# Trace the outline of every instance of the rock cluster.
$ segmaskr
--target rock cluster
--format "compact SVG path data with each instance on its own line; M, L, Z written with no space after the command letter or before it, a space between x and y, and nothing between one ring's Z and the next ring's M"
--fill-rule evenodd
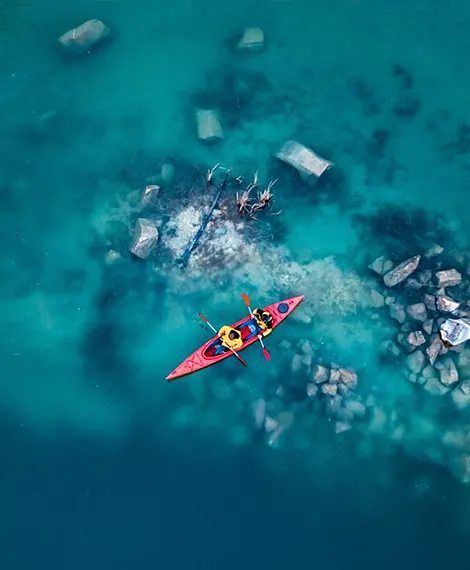
M391 319L395 321L399 328L396 338L384 342L382 346L383 353L396 358L405 353L406 377L412 382L424 388L431 395L441 395L456 390L454 399L461 408L467 401L460 391L460 386L467 386L466 377L470 378L470 371L460 364L470 351L463 343L453 347L450 342L444 342L447 331L454 329L459 321L448 317L457 317L464 318L470 315L470 291L463 281L463 274L467 274L467 268L445 267L441 259L444 254L444 249L436 244L423 255L417 255L394 266L383 255L368 265L372 271L382 278L385 289L383 293L386 298L385 305ZM465 338L460 334L459 339Z

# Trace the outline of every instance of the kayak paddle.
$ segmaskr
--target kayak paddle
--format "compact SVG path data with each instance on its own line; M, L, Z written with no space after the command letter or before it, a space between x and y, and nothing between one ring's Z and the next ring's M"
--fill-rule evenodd
M216 333L219 338L220 338L220 334L218 332L211 324L203 314L199 313L197 313L200 318ZM227 348L229 348L241 363L245 366L247 366L247 364L245 361L233 348L228 346Z
M270 359L270 355L265 346L263 342L262 337L259 333L257 337L261 345L264 357L268 362ZM250 301L246 293L242 293L242 297L247 307L252 318L255 319L250 306Z

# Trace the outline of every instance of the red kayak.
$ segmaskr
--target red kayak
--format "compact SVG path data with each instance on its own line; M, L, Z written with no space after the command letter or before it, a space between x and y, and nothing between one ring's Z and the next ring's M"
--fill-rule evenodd
M188 357L170 374L165 378L170 381L175 379L198 371L221 361L229 357L234 355L232 351L222 346L219 336L214 336L201 347ZM270 305L264 308L272 317L273 321L272 328L277 327L285 318L291 314L304 298L304 294L284 300ZM250 314L231 326L240 331L243 343L238 352L258 341L258 335L262 332Z

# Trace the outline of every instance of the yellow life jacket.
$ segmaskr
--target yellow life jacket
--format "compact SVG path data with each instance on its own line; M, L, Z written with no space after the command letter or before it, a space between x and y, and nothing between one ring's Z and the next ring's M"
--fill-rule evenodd
M253 313L255 317L257 324L261 329L261 334L263 337L269 335L272 331L272 317L270 313L261 309L254 309ZM264 316L270 317L266 319L266 322L262 317ZM268 323L270 323L271 327L268 326Z
M225 325L219 330L219 334L221 341L222 345L228 348L232 348L235 350L239 349L244 344L241 337L241 333L237 330L229 326ZM232 339L228 336L232 331L236 333L238 338Z

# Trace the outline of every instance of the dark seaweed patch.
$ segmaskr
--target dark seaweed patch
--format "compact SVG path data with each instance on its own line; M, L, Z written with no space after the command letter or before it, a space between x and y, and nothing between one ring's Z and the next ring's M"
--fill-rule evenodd
M414 81L412 75L404 68L397 64L393 64L393 75L398 79L399 79L401 84L404 89L412 89L414 85Z
M451 150L460 155L466 154L470 152L470 126L465 122L461 122L458 128L455 140L444 147Z
M409 119L414 118L421 108L421 104L419 99L414 97L406 97L398 103L392 110L392 111L396 116Z
M389 141L390 137L390 133L387 129L381 128L376 128L373 132L370 140L367 146L368 151L373 157L378 158L383 157L384 153Z
M348 82L350 88L356 97L362 101L363 105L363 112L368 115L371 115L379 113L384 102L383 98L381 99L377 98L375 94L368 84L363 79L352 79Z

